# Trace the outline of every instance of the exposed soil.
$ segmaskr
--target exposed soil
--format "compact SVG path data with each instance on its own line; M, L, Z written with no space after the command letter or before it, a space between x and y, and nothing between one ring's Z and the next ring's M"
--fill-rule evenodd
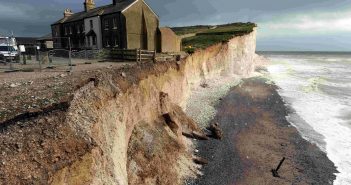
M224 137L222 141L216 140L203 141L199 142L200 155L209 160L209 164L203 168L204 176L198 179L195 184L208 185L220 185L239 184L252 185L265 184L270 185L275 184L279 185L286 184L331 184L335 178L336 169L333 163L327 158L326 154L321 151L314 145L303 139L295 128L290 125L285 118L288 114L287 110L282 99L277 92L277 86L265 84L265 80L256 78L246 80L240 85L233 88L222 100L217 107L218 112L215 118L212 122L217 122L222 128L224 132ZM287 157L279 171L280 178L273 177L271 169L275 168L283 157Z
M42 71L28 72L0 73L0 123L14 118L17 116L28 113L39 112L62 102L67 102L67 99L78 89L94 78L103 71L111 71L126 65L128 63L115 63L108 62L104 63L98 63L87 65L82 64L73 67L73 71L69 73L55 69L51 70L47 69Z

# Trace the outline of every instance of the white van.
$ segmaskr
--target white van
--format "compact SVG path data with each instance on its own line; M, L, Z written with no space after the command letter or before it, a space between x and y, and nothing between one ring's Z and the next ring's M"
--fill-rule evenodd
M4 37L0 37L0 61L6 62L7 61L10 59L17 61L19 61L19 54L17 50L16 42L15 38Z
M19 55L16 49L12 46L6 46L0 45L0 62L1 60L3 61L7 61L11 59L17 61L19 57Z

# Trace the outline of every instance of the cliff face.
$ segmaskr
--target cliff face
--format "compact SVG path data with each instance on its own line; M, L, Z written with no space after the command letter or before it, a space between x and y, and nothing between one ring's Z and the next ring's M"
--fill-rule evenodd
M225 43L215 45L204 50L198 51L179 62L165 62L153 64L143 64L127 68L116 70L112 73L103 71L83 87L78 90L65 106L30 118L17 121L10 125L0 133L1 144L9 146L12 150L0 157L3 162L0 166L0 184L70 184L180 184L186 177L197 174L196 166L192 164L192 151L188 140L182 136L183 132L191 133L193 131L201 132L195 122L187 117L182 110L193 87L208 79L220 76L237 74L244 77L253 72L258 58L255 53L256 43L256 31L247 35L234 38ZM15 141L15 137L22 138Z

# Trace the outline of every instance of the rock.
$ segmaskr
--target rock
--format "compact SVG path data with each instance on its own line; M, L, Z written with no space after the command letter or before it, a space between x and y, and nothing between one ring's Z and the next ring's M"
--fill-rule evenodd
M18 83L11 83L10 86L12 88L18 87L20 84Z
M126 78L126 73L122 72L121 75L122 77Z
M222 140L223 138L223 133L221 129L218 124L219 123L212 123L208 129L209 130L212 132L211 138L212 137L216 139Z
M66 74L61 74L60 77L63 78L67 76Z
M206 83L201 83L201 85L200 86L204 88L208 88L210 86Z

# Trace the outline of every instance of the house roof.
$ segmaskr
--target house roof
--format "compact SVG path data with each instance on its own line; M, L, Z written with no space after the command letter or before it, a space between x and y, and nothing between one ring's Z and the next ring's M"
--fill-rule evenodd
M52 34L50 33L37 39L38 41L43 40L52 40Z
M65 23L78 21L83 19L86 18L102 15L109 14L113 13L120 12L126 9L135 2L139 0L123 0L125 1L117 2L116 5L114 5L112 4L99 7L97 7L86 12L86 11L79 12L72 15L68 17L64 18L61 19L53 24L53 25L61 23Z
M37 38L35 37L16 37L16 41L18 45L35 45L37 42Z

